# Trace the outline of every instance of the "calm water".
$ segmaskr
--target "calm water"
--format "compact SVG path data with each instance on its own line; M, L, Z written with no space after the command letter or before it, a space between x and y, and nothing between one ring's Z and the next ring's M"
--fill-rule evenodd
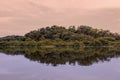
M78 57L74 59L73 58L68 60L64 54L64 60L63 57L59 59L54 56L54 57L50 55L51 58L49 60L47 55L47 58L46 58L45 54L42 58L39 59L37 58L41 56L36 57L33 55L31 55L35 57L28 57L27 55L15 55L19 53L20 54L19 51L10 53L12 52L8 51L2 52L0 54L0 80L120 80L120 59L118 54L117 56L116 53L114 51L112 52L107 54L107 57L105 57L105 55L101 57L101 56L96 55L96 53L98 50L96 52L94 51L95 54L91 53L93 55L92 58L88 59L88 57L84 59L83 60L83 55L80 55L82 59L78 60ZM114 53L116 56L114 56L110 53ZM75 55L72 56L75 57ZM69 58L71 58L70 55ZM94 56L96 57L93 57ZM102 58L103 57L105 58ZM62 63L63 62L65 63Z

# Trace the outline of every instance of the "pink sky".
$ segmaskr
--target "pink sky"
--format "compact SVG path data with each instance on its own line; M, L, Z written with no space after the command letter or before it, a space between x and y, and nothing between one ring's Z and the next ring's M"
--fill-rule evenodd
M0 0L0 36L3 36L16 34L23 35L31 30L38 29L38 28L53 25L61 25L65 26L76 25L76 26L81 25L87 25L91 26L95 28L99 28L111 30L112 32L116 32L120 33L120 0Z

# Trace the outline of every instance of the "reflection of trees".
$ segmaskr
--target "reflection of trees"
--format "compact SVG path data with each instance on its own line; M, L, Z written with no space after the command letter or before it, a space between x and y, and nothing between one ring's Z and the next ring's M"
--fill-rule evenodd
M112 58L115 57L119 57L120 55L120 50L116 48L81 48L77 49L69 48L63 48L65 49L61 48L8 48L4 49L0 49L0 51L6 53L4 54L13 55L23 55L27 58L33 61L36 61L40 63L53 64L51 65L56 66L62 64L66 64L68 62L69 64L73 64L73 66L76 62L80 65L85 66L89 66L93 64L93 63L97 63L101 61L101 62L108 61Z

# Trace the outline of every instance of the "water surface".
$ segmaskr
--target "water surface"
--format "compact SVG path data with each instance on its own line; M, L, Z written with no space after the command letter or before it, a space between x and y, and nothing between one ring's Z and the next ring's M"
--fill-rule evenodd
M86 55L83 56L84 51L78 55L78 53L70 52L66 54L69 55L69 56L64 55L64 57L62 53L60 53L57 55L53 55L49 53L49 56L46 52L43 56L37 54L38 50L36 53L30 52L25 55L21 53L18 51L14 52L10 52L10 50L7 50L0 53L0 80L120 80L120 64L119 51L109 50L104 50L108 52L107 53L102 50L102 52L98 53L97 51L99 50L93 51L92 52L94 53L88 53L87 51ZM89 54L89 56L85 56ZM71 54L73 57L70 56ZM36 54L38 55L35 55ZM76 57L77 56L79 57Z

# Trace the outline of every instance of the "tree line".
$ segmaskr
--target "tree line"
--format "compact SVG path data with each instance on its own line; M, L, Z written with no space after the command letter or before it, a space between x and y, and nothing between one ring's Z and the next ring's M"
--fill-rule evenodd
M16 35L8 36L0 38L0 42L7 41L7 42L11 41L20 41L18 42L22 41L22 44L29 42L30 43L34 42L32 43L38 42L42 44L42 41L44 44L45 42L47 46L48 44L46 43L49 43L53 45L54 45L55 42L56 46L58 43L58 46L62 44L64 45L73 44L76 46L84 45L87 46L94 46L109 45L116 44L120 43L119 40L120 42L120 34L116 33L113 33L108 30L99 29L93 28L89 26L86 26L82 25L77 27L73 26L71 26L67 28L62 26L54 25L52 26L50 26L38 29L39 30L34 30L27 33L23 36ZM5 43L0 43L3 44ZM11 42L13 43L15 42Z

